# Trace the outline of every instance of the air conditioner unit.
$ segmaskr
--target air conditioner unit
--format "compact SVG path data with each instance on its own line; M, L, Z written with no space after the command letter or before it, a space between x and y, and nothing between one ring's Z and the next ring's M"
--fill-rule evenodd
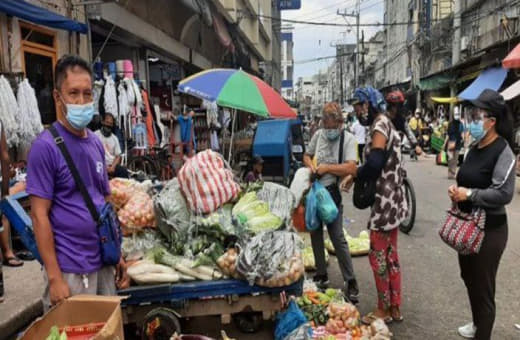
M466 51L468 49L468 45L469 39L467 36L462 36L461 41L460 48L461 46L461 51Z

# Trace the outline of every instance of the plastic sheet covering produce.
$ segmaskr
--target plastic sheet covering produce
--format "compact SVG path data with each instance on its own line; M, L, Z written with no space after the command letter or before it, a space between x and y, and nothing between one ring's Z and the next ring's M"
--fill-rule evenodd
M121 248L122 250L122 254L126 261L130 261L139 260L144 258L145 254L161 243L161 242L155 230L147 230L142 232L133 234L133 235L127 237L123 237L123 240Z
M246 278L251 285L256 282L259 286L276 287L287 286L299 280L304 275L304 268L301 254L303 243L299 236L295 233L287 231L267 231L254 236L243 248L239 256L237 267L237 271Z
M190 226L191 214L186 201L183 196L177 177L167 182L167 183L163 189L154 199L154 204L158 228L166 238L170 244L176 240L184 242L183 238L187 238Z
M313 339L313 331L311 325L307 323L300 326L291 332L288 336L283 339L285 340L309 340Z
M262 189L258 191L257 195L260 200L267 202L269 206L269 210L274 214L282 219L286 223L290 221L295 204L295 198L292 192L288 188L278 184L270 182L264 182Z

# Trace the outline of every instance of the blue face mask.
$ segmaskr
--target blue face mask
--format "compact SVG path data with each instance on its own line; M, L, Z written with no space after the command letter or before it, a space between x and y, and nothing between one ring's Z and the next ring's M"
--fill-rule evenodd
M67 112L66 117L67 121L71 124L72 127L78 130L82 130L87 127L87 126L91 121L94 115L94 103L90 102L82 105L74 104L66 104Z
M325 135L328 140L333 141L337 139L340 135L340 130L336 129L324 129L324 131Z

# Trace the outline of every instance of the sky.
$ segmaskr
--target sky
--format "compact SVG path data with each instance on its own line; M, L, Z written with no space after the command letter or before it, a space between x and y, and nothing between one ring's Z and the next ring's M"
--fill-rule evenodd
M325 70L334 59L329 59L304 63L301 61L327 56L335 55L334 44L349 43L356 43L356 28L321 26L288 23L282 22L282 26L290 25L294 26L293 33L294 46L293 55L295 64L294 73L294 82L300 77L316 74L321 70ZM351 13L355 8L356 0L301 0L302 5L300 10L282 10L282 18L286 19L318 22L339 23L346 24L345 19L337 14L337 9ZM384 0L361 0L360 9L361 7L360 23L382 23L384 15ZM360 40L361 38L361 30L364 30L365 42L383 27L360 27ZM355 24L355 18L346 18L349 24Z

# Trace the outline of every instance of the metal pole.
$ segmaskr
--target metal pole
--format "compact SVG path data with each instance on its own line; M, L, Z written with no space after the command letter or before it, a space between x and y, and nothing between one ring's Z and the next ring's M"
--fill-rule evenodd
M360 23L360 0L357 0L356 9L357 12L356 17L356 27L357 25L356 32L356 44L355 65L355 86L357 89L359 82L359 52L360 54L359 47L359 43Z
M344 79L343 70L343 55L341 54L339 58L340 70L340 105L343 106L344 104L344 90L343 77ZM342 53L341 50L340 53Z
M235 126L236 114L236 109L232 109L232 118L231 116L232 123L231 121L232 127L230 141L229 147L228 162L232 167L231 159L233 143Z

